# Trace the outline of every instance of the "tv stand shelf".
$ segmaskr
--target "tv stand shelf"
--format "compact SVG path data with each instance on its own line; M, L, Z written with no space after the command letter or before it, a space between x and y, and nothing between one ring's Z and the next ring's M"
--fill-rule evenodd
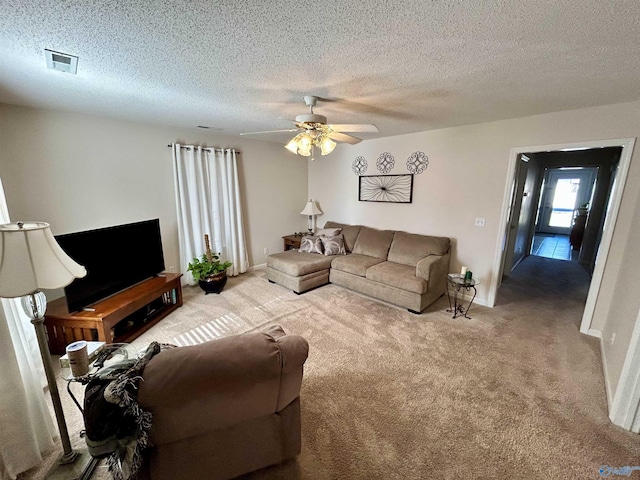
M109 343L129 342L139 336L173 311L182 305L181 274L165 273L142 282L92 305L91 309L70 313L64 297L53 301L48 305L45 320L50 353L63 355L67 345L77 340L98 341Z

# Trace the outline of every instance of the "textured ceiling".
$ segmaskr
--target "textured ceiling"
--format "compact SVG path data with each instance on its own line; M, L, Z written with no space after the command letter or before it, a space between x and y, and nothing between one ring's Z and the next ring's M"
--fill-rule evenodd
M484 0L345 1L137 0L0 0L0 102L91 113L121 118L186 127L205 125L220 128L224 134L287 128L295 115L307 112L302 96L312 94L325 99L315 111L328 117L330 123L375 123L380 134L359 134L363 139L640 99L640 2L636 0ZM44 48L80 56L76 76L45 69ZM253 138L282 141L278 135L260 135Z

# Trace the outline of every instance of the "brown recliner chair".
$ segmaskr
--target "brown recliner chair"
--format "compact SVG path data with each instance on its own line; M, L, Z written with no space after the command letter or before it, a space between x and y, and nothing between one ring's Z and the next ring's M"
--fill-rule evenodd
M301 450L300 400L299 395L303 373L303 366L308 354L308 342L298 335L285 334L281 327L275 326L263 332L236 335L193 346L165 350L152 358L145 368L138 395L138 401L141 407L154 413L150 439L152 443L142 477L149 476L154 480L163 479L169 480L226 479L295 457Z

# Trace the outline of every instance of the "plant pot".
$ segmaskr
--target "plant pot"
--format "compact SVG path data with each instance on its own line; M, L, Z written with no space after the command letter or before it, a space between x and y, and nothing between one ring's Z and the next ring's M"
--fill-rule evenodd
M217 274L211 275L206 277L205 279L199 280L199 286L206 294L213 293L219 294L224 287L227 281L227 277L226 270Z

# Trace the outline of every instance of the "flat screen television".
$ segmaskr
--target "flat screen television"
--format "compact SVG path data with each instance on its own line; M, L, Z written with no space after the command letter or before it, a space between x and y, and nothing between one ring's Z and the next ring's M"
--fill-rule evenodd
M159 218L140 222L56 236L57 241L65 252L78 263L86 268L88 274L83 278L74 280L65 290L69 313L77 311L162 272L165 268L160 229Z

